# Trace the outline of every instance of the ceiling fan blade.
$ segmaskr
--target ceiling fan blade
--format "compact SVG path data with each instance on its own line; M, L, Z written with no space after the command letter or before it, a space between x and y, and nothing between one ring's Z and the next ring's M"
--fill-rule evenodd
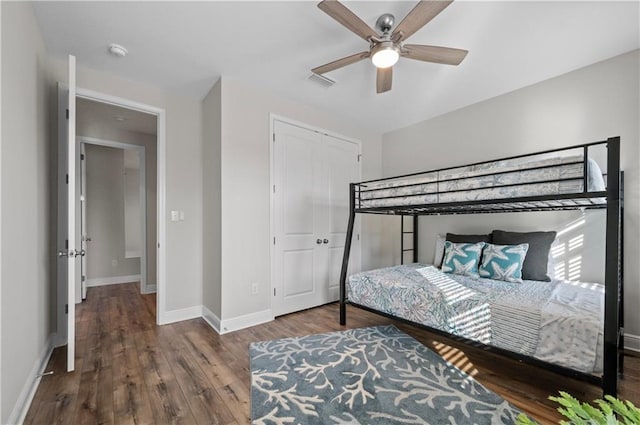
M312 72L316 74L323 74L343 67L357 62L364 59L368 58L371 54L367 51L348 56L326 64L312 69Z
M405 40L408 38L424 26L454 1L452 0L441 1L435 0L422 0L408 13L402 21L395 29L393 33L393 38L400 36L399 40Z
M390 91L392 87L392 83L393 67L389 67L387 68L377 68L377 74L376 89L378 94Z
M351 31L362 38L366 41L369 41L369 38L377 35L376 31L369 26L343 4L336 0L323 0L318 5L319 8L334 19Z
M410 59L443 64L454 65L459 65L466 56L468 52L467 50L435 46L421 45L414 45L406 44L402 47L404 48L403 56Z

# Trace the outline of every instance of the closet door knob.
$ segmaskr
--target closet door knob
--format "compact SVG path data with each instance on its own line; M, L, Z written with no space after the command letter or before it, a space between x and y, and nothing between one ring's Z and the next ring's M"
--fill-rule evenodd
M316 242L318 244L322 244L323 240L322 242L322 239L317 239Z
M325 244L326 244L330 241L328 239L324 239L323 242Z

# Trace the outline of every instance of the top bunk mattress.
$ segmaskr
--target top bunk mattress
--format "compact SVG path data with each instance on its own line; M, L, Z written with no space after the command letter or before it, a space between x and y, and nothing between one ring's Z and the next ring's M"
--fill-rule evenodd
M349 277L347 284L347 301L455 335L587 373L596 373L602 371L602 353L604 306L604 285L556 280L550 282L528 281L513 283L443 273L433 266L416 263L362 272Z
M582 194L585 188L584 155L573 155L571 156L549 157L533 161L529 159L504 160L420 174L409 178L388 179L361 184L357 195L357 204L359 208L369 208L399 206L426 205L484 200L492 200L565 194ZM587 158L587 192L605 191L606 187L601 169L593 159ZM602 198L594 202L606 204L606 199Z

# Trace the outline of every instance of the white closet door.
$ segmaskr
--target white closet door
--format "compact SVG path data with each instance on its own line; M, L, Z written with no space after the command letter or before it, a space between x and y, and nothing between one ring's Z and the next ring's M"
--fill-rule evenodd
M359 146L355 143L325 135L323 139L327 154L326 169L327 181L327 199L328 251L327 268L329 281L327 287L327 302L339 300L339 280L349 215L349 184L360 181ZM354 234L354 241L350 255L349 268L349 275L355 272L360 263L359 225L355 225Z
M273 299L272 308L274 315L280 315L312 307L321 304L325 295L323 284L326 280L326 252L321 241L324 224L321 215L321 208L315 200L322 198L324 189L324 150L320 134L295 126L276 121L274 127L276 136L274 144L274 174L275 192L273 198L275 245L273 267Z

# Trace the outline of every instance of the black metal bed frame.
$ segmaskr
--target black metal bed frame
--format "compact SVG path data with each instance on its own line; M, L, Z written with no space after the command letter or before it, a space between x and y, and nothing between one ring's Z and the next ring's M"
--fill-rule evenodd
M601 385L604 393L616 396L618 373L622 374L623 358L623 280L623 173L620 169L620 137L612 137L607 140L477 163L350 184L350 211L340 278L340 324L345 325L347 304L416 326L470 345L565 375ZM413 261L418 262L418 215L468 214L537 211L577 210L578 209L606 209L605 290L603 368L602 376L585 373L510 351L481 343L351 302L346 297L347 272L356 214L401 215L401 259L406 251L413 251ZM433 173L511 160L532 158L541 155L565 152L582 148L583 161L518 169L524 171L583 163L583 173L580 177L533 181L524 183L488 186L492 189L517 185L549 183L576 180L582 180L583 192L511 198L411 205L367 206L363 202L380 199L404 198L408 195L398 195L362 198L363 193L386 189L387 187L368 189L367 185L381 182L415 177ZM606 191L589 192L588 187L588 161L590 148L604 145L607 149ZM413 217L413 249L404 249L404 234L404 219L408 216ZM396 188L431 184L466 179L470 177L459 177L435 182L408 183L392 186ZM505 174L514 170L475 174L472 178ZM436 195L453 191L420 192L409 196ZM487 189L481 187L464 190L468 191Z

